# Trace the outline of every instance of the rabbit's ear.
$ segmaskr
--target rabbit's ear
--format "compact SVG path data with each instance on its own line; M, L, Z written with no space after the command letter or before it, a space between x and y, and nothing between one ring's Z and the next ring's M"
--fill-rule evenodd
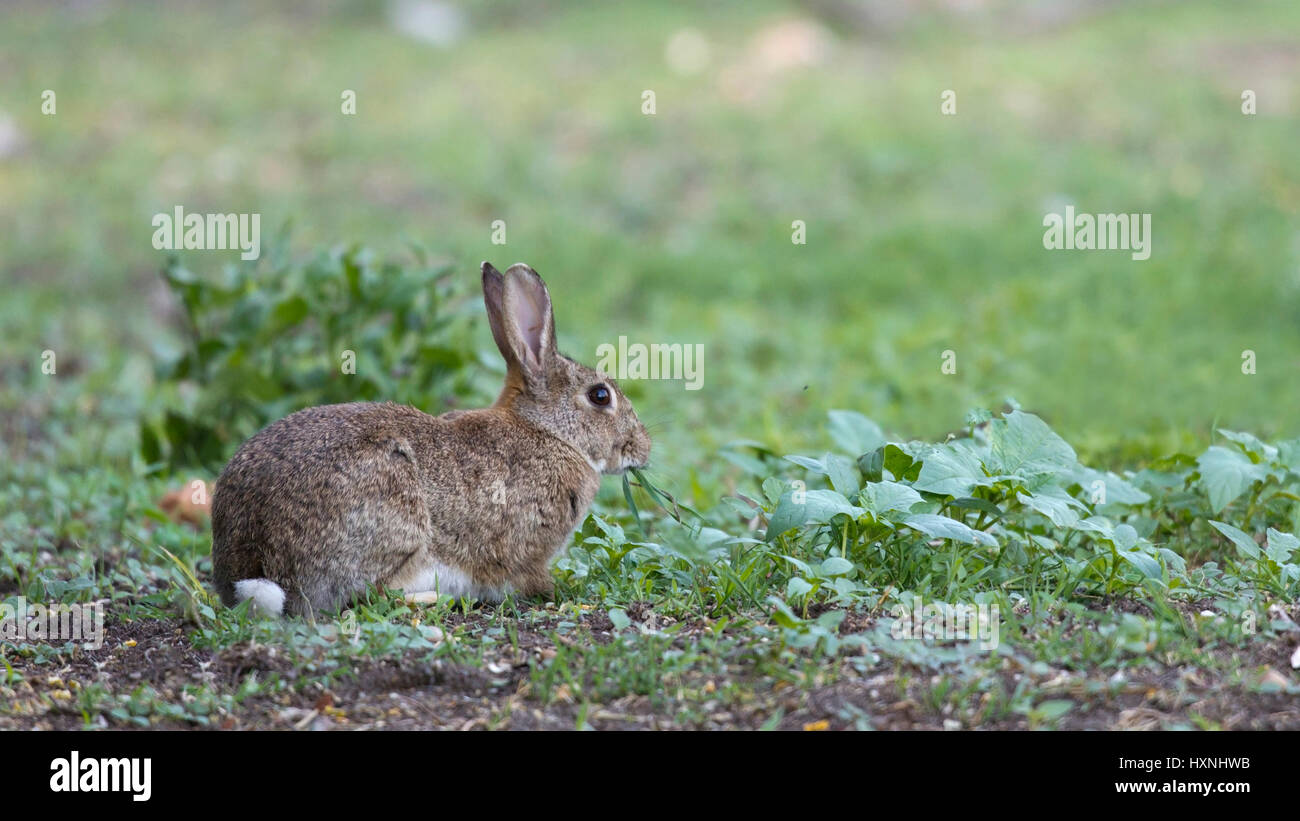
M489 276L485 274L485 296L494 337L510 368L516 368L529 380L543 378L553 361L555 350L554 320L551 301L545 284L536 272L525 264L514 264L501 277L500 294L496 306L492 304L495 285L488 287Z
M504 285L504 277L489 261L483 261L481 265L482 283L485 305L493 338L498 348L509 363L512 359L508 352L510 343L506 334L503 305Z

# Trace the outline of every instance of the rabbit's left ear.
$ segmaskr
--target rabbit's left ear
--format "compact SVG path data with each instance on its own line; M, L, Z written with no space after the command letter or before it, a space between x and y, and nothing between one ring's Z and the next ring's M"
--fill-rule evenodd
M543 377L553 362L556 348L552 304L545 283L535 271L525 264L517 263L509 268L502 277L500 300L495 313L489 301L489 316L493 326L494 337L509 367L518 367L523 375L531 379ZM485 296L490 300L487 284L485 277Z
M506 335L503 304L504 290L504 275L488 261L481 262L482 284L485 305L490 327L495 343L509 364L511 358L507 353L509 341Z

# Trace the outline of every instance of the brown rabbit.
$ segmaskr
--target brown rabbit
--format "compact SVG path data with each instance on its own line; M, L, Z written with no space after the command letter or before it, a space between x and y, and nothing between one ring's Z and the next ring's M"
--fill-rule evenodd
M549 561L580 523L599 486L601 476L645 465L652 445L630 402L611 379L556 352L552 303L542 278L525 264L512 265L504 275L484 261L481 279L492 335L508 366L504 388L492 407L430 416L414 408L390 403L353 403L307 408L271 424L242 444L217 481L212 506L214 582L228 607L250 597L260 611L301 614L337 608L372 584L405 591L408 596L429 592L497 601L513 591L525 596L552 592Z

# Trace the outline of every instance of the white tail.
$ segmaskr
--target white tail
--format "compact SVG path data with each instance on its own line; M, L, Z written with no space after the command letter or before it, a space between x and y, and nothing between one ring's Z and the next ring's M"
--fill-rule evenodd
M264 614L277 616L283 613L285 598L285 592L279 585L266 579L248 579L235 582L234 587L237 600L241 602L248 599L253 600L253 608Z

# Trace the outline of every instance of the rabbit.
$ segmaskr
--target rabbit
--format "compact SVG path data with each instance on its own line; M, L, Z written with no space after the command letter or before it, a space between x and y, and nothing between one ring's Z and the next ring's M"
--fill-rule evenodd
M372 585L402 590L410 599L427 600L440 594L496 602L513 593L531 597L554 592L548 563L583 520L604 475L646 465L652 444L632 405L612 379L557 352L551 298L542 277L525 264L514 264L503 274L486 261L481 266L483 292L492 336L508 366L504 386L493 406L432 416L407 405L362 402L310 407L271 424L243 443L219 476L212 499L213 575L216 590L227 607L252 598L252 607L269 614L307 615L337 609Z

